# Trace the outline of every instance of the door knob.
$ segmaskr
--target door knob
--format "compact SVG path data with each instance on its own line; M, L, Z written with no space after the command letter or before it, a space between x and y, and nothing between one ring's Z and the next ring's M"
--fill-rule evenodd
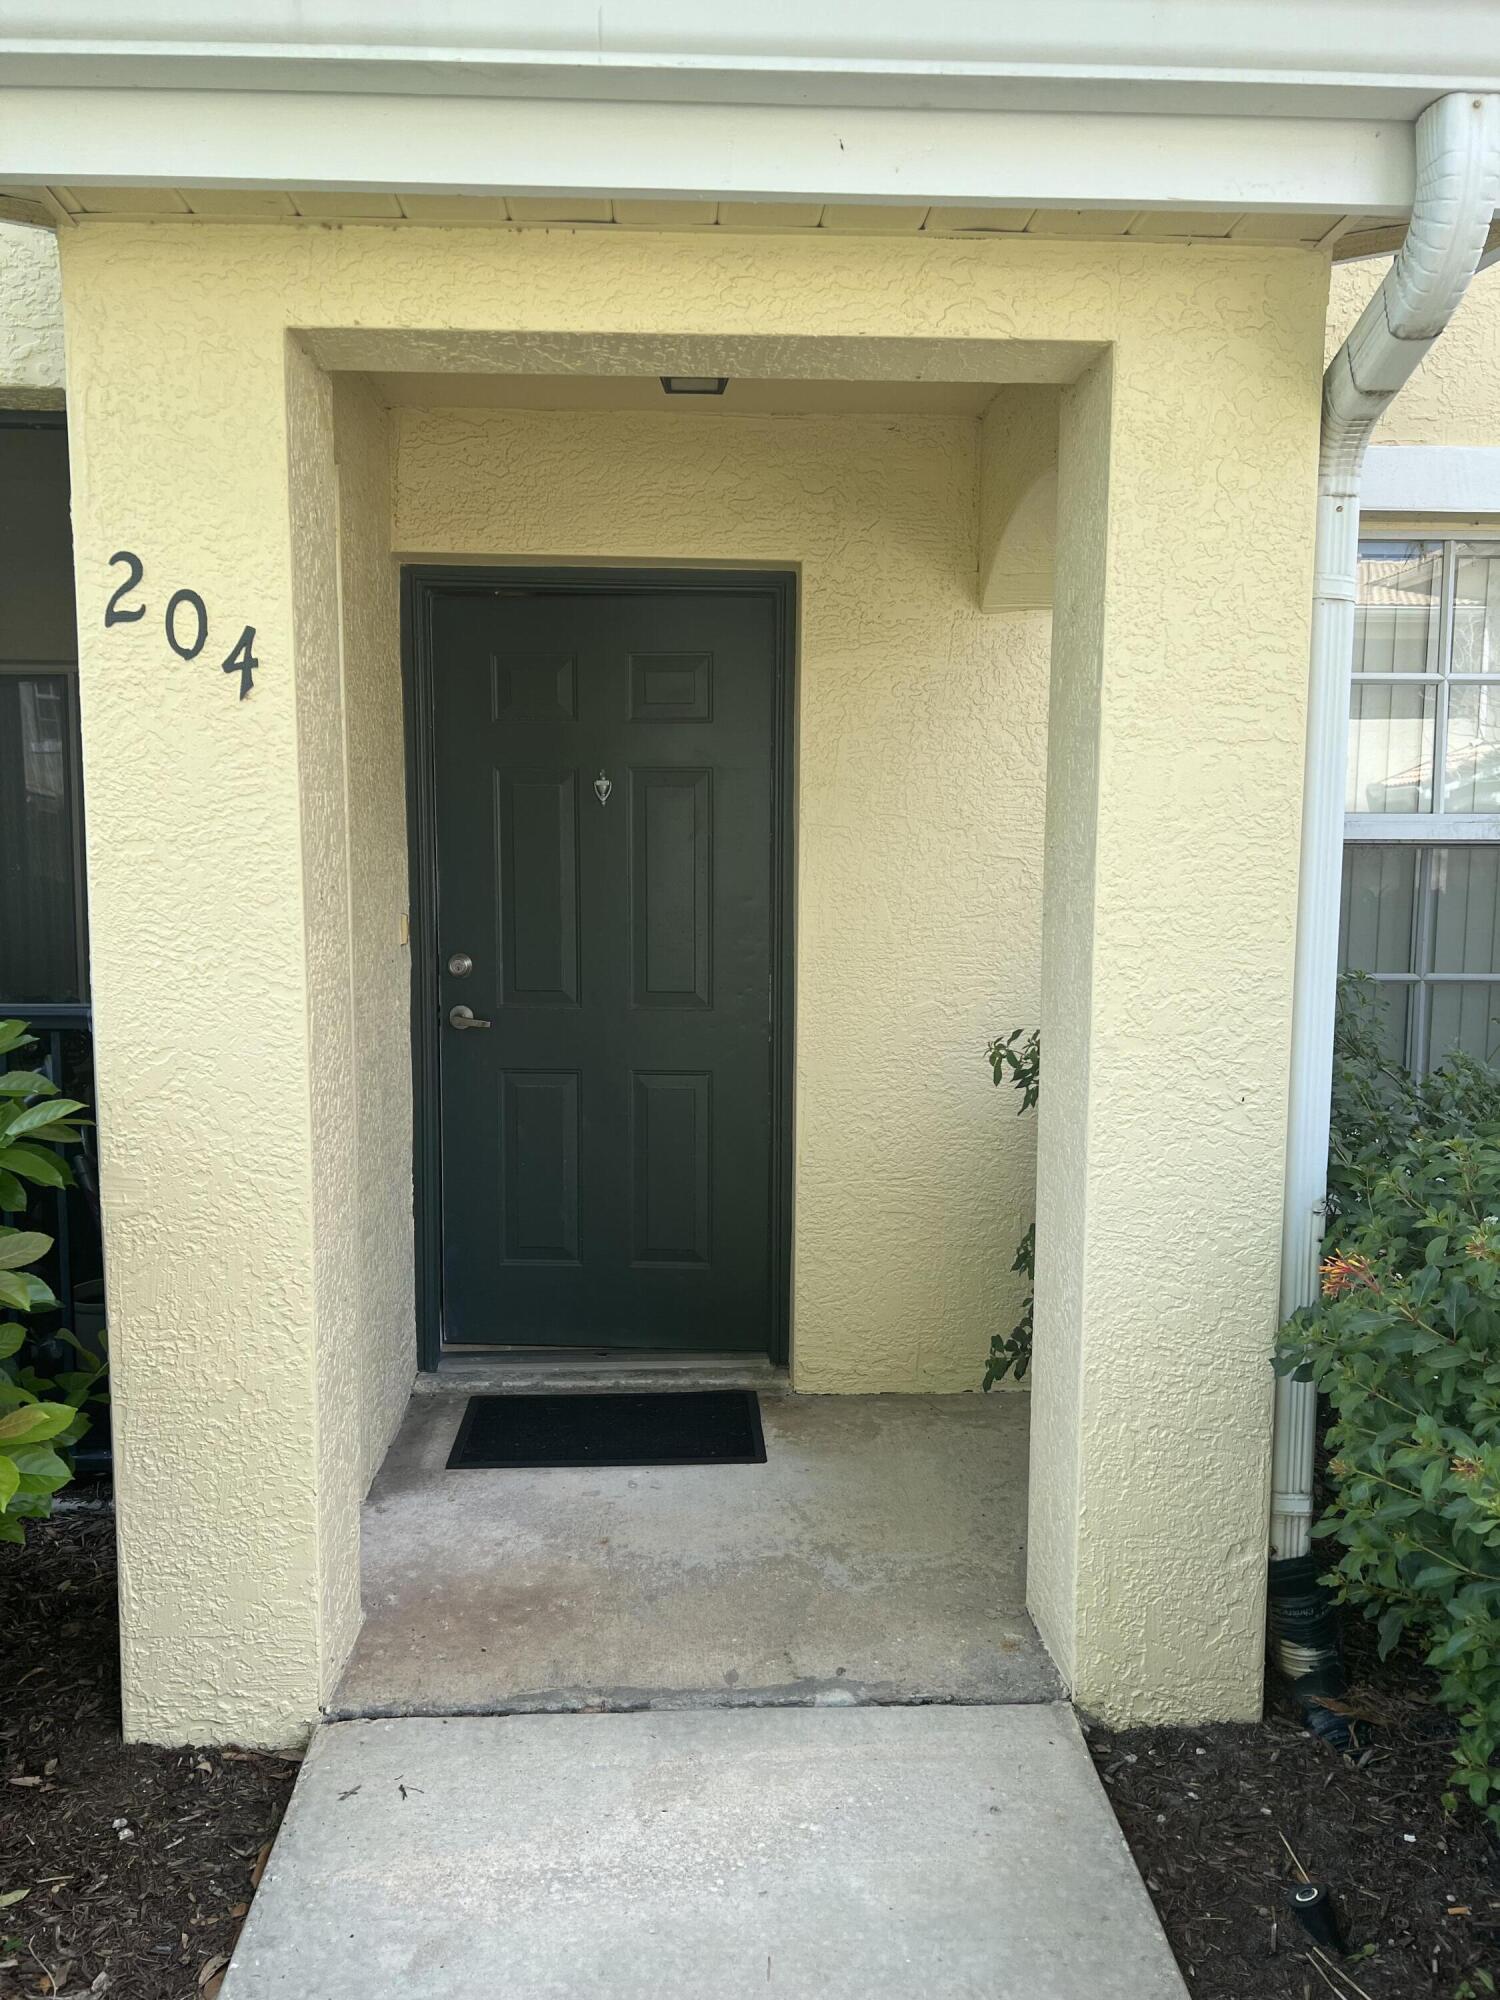
M449 1011L448 1018L449 1025L456 1030L487 1029L493 1025L489 1019L477 1018L467 1005L456 1005Z

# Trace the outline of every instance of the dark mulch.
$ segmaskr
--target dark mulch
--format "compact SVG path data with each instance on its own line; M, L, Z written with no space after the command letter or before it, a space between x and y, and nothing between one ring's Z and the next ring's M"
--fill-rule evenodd
M252 1892L258 1862L279 1823L297 1766L283 1758L233 1751L172 1751L122 1743L120 1738L113 1522L107 1513L68 1512L35 1527L25 1548L0 1547L0 1895L25 1889L26 1897L0 1910L0 1996L109 1993L110 2000L205 2000L233 1943Z
M1089 1746L1195 2000L1428 2000L1486 2000L1500 1988L1500 1849L1478 1812L1463 1806L1450 1816L1440 1804L1450 1771L1451 1724L1429 1702L1430 1676L1409 1656L1377 1662L1364 1621L1354 1620L1348 1635L1352 1706L1362 1712L1361 1745L1351 1758L1325 1748L1278 1705L1261 1725L1114 1732L1092 1726ZM1286 1901L1298 1865L1330 1892L1346 1932L1350 1955L1319 1958Z

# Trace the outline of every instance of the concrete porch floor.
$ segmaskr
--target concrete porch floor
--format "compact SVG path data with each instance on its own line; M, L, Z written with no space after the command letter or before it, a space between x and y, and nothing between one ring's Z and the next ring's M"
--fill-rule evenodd
M466 1402L462 1394L418 1394L375 1482L363 1513L363 1629L329 1712L332 1718L824 1704L1054 1701L1062 1688L1024 1610L1027 1400L1022 1396L805 1398L762 1391L765 1465L639 1469L447 1472L444 1464Z

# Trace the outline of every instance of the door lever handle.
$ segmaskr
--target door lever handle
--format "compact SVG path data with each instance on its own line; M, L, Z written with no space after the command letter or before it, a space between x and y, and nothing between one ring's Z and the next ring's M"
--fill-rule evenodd
M493 1025L490 1020L476 1017L471 1008L465 1005L456 1005L449 1011L448 1018L449 1025L456 1030L488 1029Z

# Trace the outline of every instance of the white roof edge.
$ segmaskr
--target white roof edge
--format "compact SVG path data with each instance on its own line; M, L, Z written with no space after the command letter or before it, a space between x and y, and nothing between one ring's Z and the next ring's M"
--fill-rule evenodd
M44 88L108 87L510 98L556 98L646 102L972 110L1128 111L1136 114L1413 120L1434 99L1455 90L1500 90L1500 48L1464 50L1456 59L1348 71L1320 65L1178 63L877 60L852 52L836 59L788 54L735 56L489 47L178 43L105 40L62 43L0 34L0 67L8 84Z
M0 65L11 86L268 90L420 95L1007 110L1127 110L1143 114L1412 119L1435 97L1455 89L1500 89L1500 9L1464 0L1190 0L1049 0L1045 7L985 5L966 0L758 0L753 7L670 0L280 0L233 8L222 0L0 0Z
M1361 512L1405 515L1410 517L1500 515L1500 447L1452 446L1371 446L1366 454L1360 497Z
M663 104L562 100L125 89L0 88L0 184L38 187L105 184L554 195L1131 209L1174 208L1399 216L1409 209L1413 185L1412 131L1407 123L1104 114L847 109L807 106Z

